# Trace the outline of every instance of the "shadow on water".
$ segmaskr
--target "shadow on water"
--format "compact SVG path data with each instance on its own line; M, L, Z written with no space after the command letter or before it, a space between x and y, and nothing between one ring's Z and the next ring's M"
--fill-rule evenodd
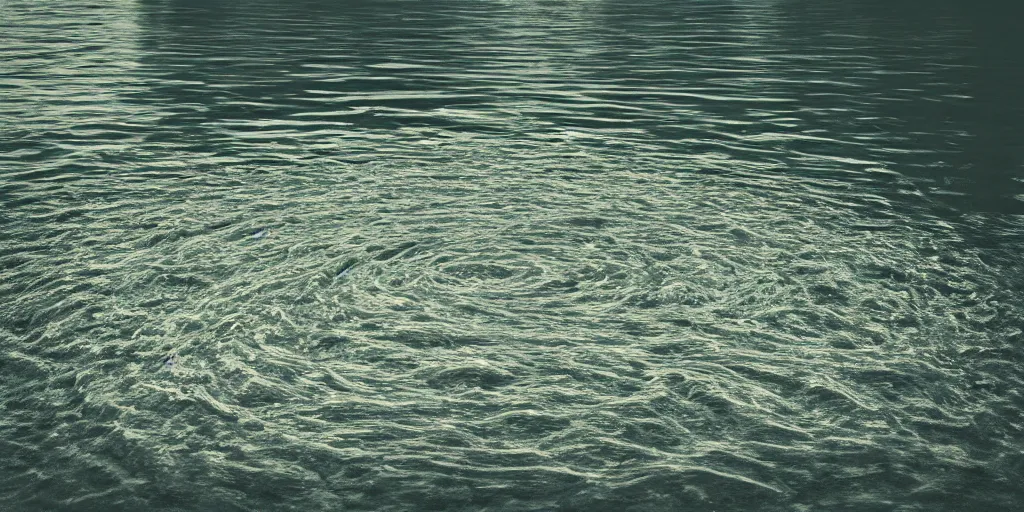
M905 150L905 155L890 156L897 170L922 182L922 187L935 192L933 197L963 213L984 212L1003 214L1024 214L1024 183L1019 179L1024 162L1024 147L1018 135L1024 131L1024 102L1015 89L1024 77L1024 66L1009 24L995 12L970 8L962 1L935 2L926 9L908 4L894 5L885 2L823 3L788 1L779 3L789 21L783 43L794 50L843 45L874 63L874 82L864 93L886 101L870 102L878 124L884 126L893 138L892 150ZM839 64L831 75L838 81L858 73Z
M909 178L926 196L958 213L1024 214L1024 183L1017 177L1021 169L1022 99L1015 91L1023 72L1003 24L951 1L924 10L875 2L825 5L801 1L695 3L653 2L641 6L611 3L521 2L487 4L447 1L442 7L413 2L332 2L315 0L286 4L149 0L141 3L142 59L152 89L142 101L175 104L177 113L163 121L175 129L157 137L180 137L201 145L225 139L209 132L211 124L240 119L318 119L315 113L360 108L343 119L357 130L458 124L438 117L377 115L382 108L422 113L447 108L484 110L499 105L509 106L554 90L528 90L523 83L558 82L558 90L625 105L635 101L648 112L598 111L643 131L654 141L683 141L674 148L698 152L727 139L774 151L769 163L792 173L801 173L810 161L802 150L863 161L853 167L884 168ZM780 100L792 118L770 128L717 126L726 134L715 136L694 119L751 120L772 103L713 101L672 91L746 93L763 101ZM520 129L540 132L594 125L595 121L539 111ZM807 52L826 48L830 59ZM764 138L798 136L772 144ZM484 73L496 61L507 65Z
M177 104L189 112L168 122L196 126L230 120L286 119L294 115L309 116L310 126L338 111L338 103L324 104L333 99L342 99L340 108L378 107L417 110L459 105L469 101L457 95L447 99L443 93L458 89L458 82L444 82L445 77L411 72L435 62L441 65L453 57L441 50L449 33L468 30L458 20L432 10L420 3L400 1L370 2L341 2L311 1L283 4L273 2L241 4L230 2L149 1L141 5L143 23L149 34L141 42L144 63L155 78L152 95L139 100ZM369 113L351 112L343 119L356 129L392 129L400 124ZM402 92L421 92L434 89L441 94L423 99ZM359 99L374 91L390 93L392 97L377 97L373 100Z

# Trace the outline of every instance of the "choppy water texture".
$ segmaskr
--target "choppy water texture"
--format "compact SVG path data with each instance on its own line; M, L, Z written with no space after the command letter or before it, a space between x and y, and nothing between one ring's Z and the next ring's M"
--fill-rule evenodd
M1009 16L978 17L958 3L934 2L923 11L888 2L735 1L302 1L152 0L97 2L0 1L0 508L6 510L415 510L564 511L1017 510L1024 505L1024 349L1022 345L1022 134L1021 63Z

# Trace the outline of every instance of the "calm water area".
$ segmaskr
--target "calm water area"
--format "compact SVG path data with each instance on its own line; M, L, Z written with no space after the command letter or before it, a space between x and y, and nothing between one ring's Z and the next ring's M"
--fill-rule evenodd
M707 511L1024 511L1024 43L1016 16L964 1L656 0L251 0L0 0L0 511Z

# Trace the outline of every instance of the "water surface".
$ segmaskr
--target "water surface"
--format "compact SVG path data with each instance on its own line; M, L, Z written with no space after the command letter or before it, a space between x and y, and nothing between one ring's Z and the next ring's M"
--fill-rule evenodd
M870 1L831 5L799 0L695 1L302 1L152 0L99 2L0 1L0 408L0 508L12 510L530 510L654 511L659 510L1013 510L1024 505L1024 349L1022 343L1024 104L1017 89L1024 77L1007 17L977 14L956 2L938 2L923 10Z

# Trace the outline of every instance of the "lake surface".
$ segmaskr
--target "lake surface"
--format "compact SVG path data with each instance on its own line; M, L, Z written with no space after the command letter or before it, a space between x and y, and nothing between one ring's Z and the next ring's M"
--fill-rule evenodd
M964 1L910 7L899 2L501 0L240 2L224 0L0 1L0 509L15 511L341 511L821 511L1006 511L1024 508L1024 140L1024 62L1013 16L978 14Z

